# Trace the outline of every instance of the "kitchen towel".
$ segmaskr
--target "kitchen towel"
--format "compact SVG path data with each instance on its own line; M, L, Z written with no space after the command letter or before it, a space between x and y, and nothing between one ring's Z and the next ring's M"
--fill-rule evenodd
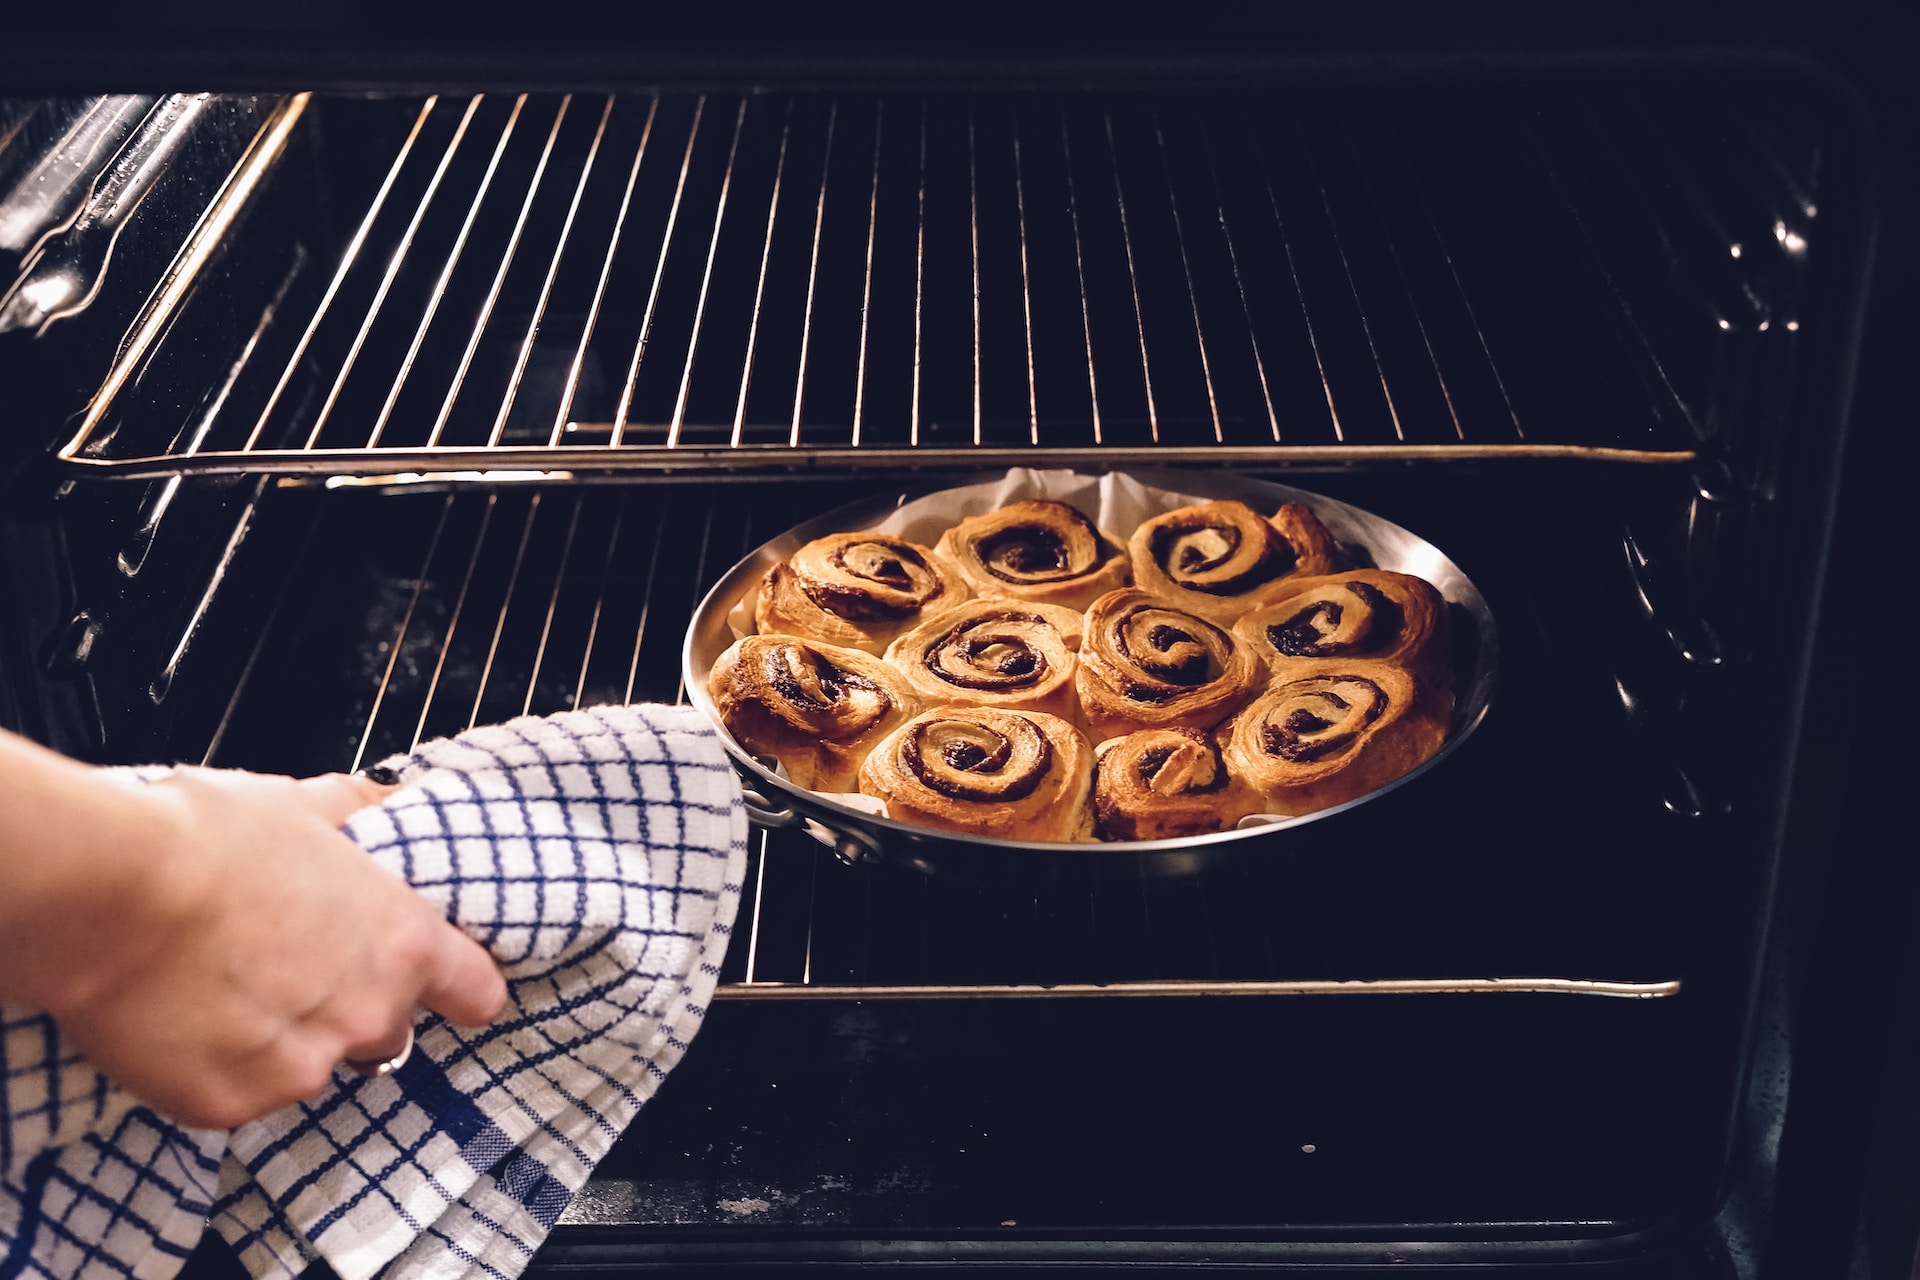
M176 1273L209 1220L259 1280L291 1276L321 1257L345 1280L390 1275L510 1279L521 1271L589 1173L684 1052L711 999L744 880L746 825L737 780L707 719L690 708L599 708L473 730L387 762L403 785L380 806L353 815L345 832L490 949L508 977L509 1005L492 1027L467 1032L423 1013L412 1058L393 1075L365 1081L342 1069L324 1095L227 1133L181 1129L135 1104L61 1044L58 1027L43 1015L0 1009L0 1276L168 1278Z

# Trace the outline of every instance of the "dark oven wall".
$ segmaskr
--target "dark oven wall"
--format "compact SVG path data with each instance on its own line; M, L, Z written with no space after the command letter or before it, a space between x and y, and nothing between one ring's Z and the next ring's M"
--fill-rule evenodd
M703 589L756 542L844 501L1020 462L1253 467L1378 512L1435 541L1480 584L1503 628L1503 684L1493 719L1447 768L1289 848L1205 876L1148 880L1090 859L984 865L957 879L838 864L801 837L757 841L748 910L707 1035L557 1232L543 1264L925 1256L961 1243L982 1258L1328 1261L1696 1257L1729 1179L1742 1088L1756 950L1775 864L1874 201L1859 105L1800 68L1713 58L1461 77L1457 66L1293 87L1277 66L1161 85L776 90L263 97L225 135L258 189L205 196L232 219L162 318L144 328L204 222L154 213L155 251L121 254L95 307L0 348L13 376L43 395L8 434L57 446L20 464L7 521L9 718L76 754L308 771L349 767L476 721L611 700L679 697L678 640ZM1367 994L1308 994L1359 979Z

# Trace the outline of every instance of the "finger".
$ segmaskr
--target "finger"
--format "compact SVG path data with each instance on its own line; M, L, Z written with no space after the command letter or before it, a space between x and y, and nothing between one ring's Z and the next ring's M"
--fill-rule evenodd
M451 925L443 924L440 932L441 944L419 1002L459 1026L478 1027L490 1024L504 1007L507 995L505 980L498 967L486 950Z
M301 780L296 785L299 793L317 815L336 827L340 826L355 812L381 803L395 788L380 785L363 776L334 773Z

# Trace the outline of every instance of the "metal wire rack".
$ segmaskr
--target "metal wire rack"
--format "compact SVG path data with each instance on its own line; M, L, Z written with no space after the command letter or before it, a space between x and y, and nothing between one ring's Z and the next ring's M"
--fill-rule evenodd
M1331 856L1315 836L1206 877L1154 878L1114 855L981 861L975 874L924 876L893 867L844 866L799 832L756 835L743 916L723 974L722 999L830 999L1523 991L1654 997L1677 994L1680 963L1664 896L1644 892L1659 856L1644 813L1616 802L1629 788L1617 750L1569 726L1600 719L1530 714L1520 696L1507 724L1488 726L1489 745L1451 761L1446 781L1402 805L1391 796L1341 819L1347 842ZM749 547L841 495L787 482L757 487L752 503L732 500L709 486L476 489L401 495L269 489L260 502L263 537L280 540L265 596L233 606L256 615L252 650L220 664L200 662L200 679L230 681L230 697L190 699L218 722L185 727L168 754L298 774L354 767L475 724L593 704L680 698L678 651L694 604ZM1550 688L1566 655L1516 657L1514 679ZM1570 806L1595 817L1576 832L1563 821Z
M272 471L327 475L537 471L729 471L918 466L1550 456L1684 463L1697 447L1695 424L1624 302L1582 279L1578 250L1539 231L1563 219L1557 190L1520 164L1489 188L1496 166L1452 154L1497 145L1472 129L1440 130L1379 104L1328 99L1297 111L1279 96L1035 94L426 97L377 105L397 136L365 207L238 361L216 418L184 439L137 394L138 371L166 357L165 334L194 305L192 279L264 184L301 124L345 131L356 117L326 98L289 98L201 227L58 457L77 472L112 477ZM1552 316L1537 314L1511 281L1552 279Z

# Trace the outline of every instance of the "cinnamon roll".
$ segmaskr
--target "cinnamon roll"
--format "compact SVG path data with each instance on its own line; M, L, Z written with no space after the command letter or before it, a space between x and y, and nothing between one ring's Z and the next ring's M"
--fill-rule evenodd
M928 710L899 727L875 748L860 768L859 791L884 801L889 817L965 834L996 838L1042 841L1076 841L1092 839L1092 750L1083 734L1069 722L1047 714L986 707L950 706Z
M1089 609L1076 684L1083 720L1095 740L1122 735L1143 727L1205 729L1221 722L1252 698L1269 676L1260 661L1226 629L1136 588L1125 588L1105 595Z
M1226 741L1225 755L1229 768L1270 799L1278 811L1295 815L1312 812L1364 795L1402 775L1434 754L1446 735L1452 699L1446 691L1427 686L1402 667L1378 661L1318 661L1295 666L1236 718Z
M1228 770L1216 743L1199 730L1183 728L1143 730L1100 744L1096 752L1094 803L1098 834L1107 840L1151 840L1204 834L1228 829L1244 817L1266 811L1266 798Z
M872 655L784 636L749 636L735 643L716 661L709 678L709 689L725 726L750 752L777 757L797 785L816 791L854 791L859 766L875 743L922 708L923 702L900 674Z
M1026 601L975 600L926 620L892 642L884 658L928 704L950 703L1042 711L1072 720L1079 708L1074 686L1077 648L1081 642L1082 615L1068 608Z
M1143 522L1128 542L1135 586L1205 617L1230 623L1248 608L1264 600L1274 582L1287 577L1327 574L1335 569L1338 550L1331 534L1307 506L1288 503L1269 520L1244 503L1229 500L1206 502L1183 507Z
M764 575L755 609L756 626L762 633L784 633L879 655L894 638L928 615L965 601L972 593L956 569L930 549L891 535L867 532L826 535L807 544Z
M1078 509L1054 500L1030 500L1014 503L993 512L967 518L943 534L935 548L956 566L977 594L1042 602L1084 610L1099 596L1128 582L1130 569L1125 548Z
M1302 659L1372 659L1404 666L1425 682L1445 686L1451 679L1447 635L1448 605L1437 589L1422 579L1402 573L1367 569L1321 577L1288 580L1259 608L1243 616L1233 629L1236 636L1282 678Z

